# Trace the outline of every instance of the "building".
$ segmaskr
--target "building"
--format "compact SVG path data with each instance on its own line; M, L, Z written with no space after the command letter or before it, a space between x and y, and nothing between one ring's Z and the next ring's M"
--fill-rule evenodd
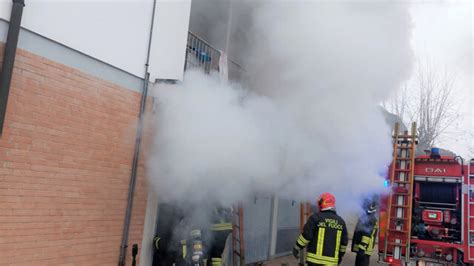
M147 112L152 109L153 92L159 86L166 86L182 79L185 65L202 67L206 72L219 69L219 57L225 49L214 38L219 50L188 31L191 13L194 17L201 11L198 6L191 11L191 0L172 2L147 0L134 2L80 1L75 2L25 1L21 21L11 84L8 95L0 103L7 110L0 117L3 123L0 139L0 222L1 248L9 251L0 255L0 265L37 265L82 264L113 265L120 261L130 264L132 244L139 244L138 258L140 265L150 265L153 251L151 244L156 222L158 202L155 195L147 190L144 167L143 152L138 155L137 168L133 166L143 89L148 85ZM255 203L246 207L249 212L246 216L246 238L250 243L253 230L270 229L270 224L258 224L251 221L262 217L250 215L261 211L269 219L274 212L271 198L262 196L255 199ZM8 35L13 2L18 10L23 1L0 1L0 40L3 52ZM268 251L249 246L246 252L257 252L248 259L262 260L268 257ZM231 79L237 80L242 71L241 67L231 59L229 66ZM129 199L131 178L135 169L136 175L133 201ZM212 56L212 60L200 60L202 51ZM194 29L203 34L203 25ZM263 235L268 242L270 230Z
M124 258L127 265L131 265L131 247L134 242L141 248L144 231L147 193L142 161L138 160L135 188L132 206L128 201L142 91L146 84L151 92L159 80L181 80L183 75L190 9L190 1L171 3L167 1L108 2L92 1L63 2L55 1L25 1L8 101L4 97L0 103L7 107L5 116L1 115L3 126L0 138L0 245L3 250L0 256L0 265L116 265L120 257ZM0 35L3 59L13 2L18 7L24 1L0 1ZM126 219L127 206L131 207L130 219ZM124 226L127 222L127 231L124 235ZM122 243L129 246L121 250ZM149 72L149 85L146 77Z
M219 1L213 12L205 12L217 2L148 0L140 1L83 1L67 2L39 0L25 2L8 99L0 98L0 104L7 108L5 115L0 114L3 125L0 142L0 264L5 265L91 265L114 265L121 261L130 266L132 244L138 244L138 258L140 265L150 265L153 251L151 244L156 225L158 200L155 195L147 190L143 153L136 150L136 143L142 99L147 105L144 111L149 113L153 108L153 92L160 86L169 86L182 79L185 66L198 66L206 71L221 70L219 63L221 55L228 55L228 73L231 80L245 81L245 67L241 49L246 45L235 45L245 33L234 27L236 18L245 22L246 6L234 6L231 1ZM288 253L291 249L299 229L299 204L287 199L278 199L271 195L257 195L244 204L246 255L246 262L251 263ZM0 58L5 58L4 49L9 30L12 1L1 1L0 6L0 41L2 45ZM201 52L211 56L213 60L202 60ZM212 28L216 21L223 22L218 29ZM145 87L149 93L146 98L141 97ZM15 0L17 7L23 1Z

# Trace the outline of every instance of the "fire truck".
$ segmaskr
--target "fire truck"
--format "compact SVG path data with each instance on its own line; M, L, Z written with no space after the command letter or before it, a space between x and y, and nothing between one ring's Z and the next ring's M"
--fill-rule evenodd
M470 184L474 181L474 160L466 162L460 156L441 156L439 150L435 148L423 155L416 156L416 124L412 124L411 132L399 133L399 125L395 126L393 141L393 160L390 167L386 185L389 189L389 194L381 199L380 210L380 225L378 246L380 262L392 265L474 265L474 194Z

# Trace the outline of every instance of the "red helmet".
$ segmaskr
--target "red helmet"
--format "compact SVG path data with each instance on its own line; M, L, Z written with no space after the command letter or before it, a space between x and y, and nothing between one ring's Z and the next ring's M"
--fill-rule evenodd
M322 194L321 194L317 202L317 204L319 208L320 211L324 211L328 210L335 209L335 205L336 201L335 196L330 193L324 193Z

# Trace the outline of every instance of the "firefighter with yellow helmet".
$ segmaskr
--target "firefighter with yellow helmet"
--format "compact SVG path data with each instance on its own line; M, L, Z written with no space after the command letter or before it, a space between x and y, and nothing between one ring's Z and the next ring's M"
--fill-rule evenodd
M307 248L306 261L309 266L316 265L339 265L346 251L348 240L347 228L344 220L336 213L335 206L336 201L334 195L327 193L323 193L319 198L317 202L319 212L313 214L308 220L304 227L303 231L299 236L293 249L293 255L298 259L302 248Z

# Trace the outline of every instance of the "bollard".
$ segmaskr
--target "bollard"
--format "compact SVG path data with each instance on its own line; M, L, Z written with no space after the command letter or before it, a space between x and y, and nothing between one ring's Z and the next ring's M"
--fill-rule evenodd
M138 251L138 246L137 244L133 244L132 247L132 266L136 266L136 258Z

